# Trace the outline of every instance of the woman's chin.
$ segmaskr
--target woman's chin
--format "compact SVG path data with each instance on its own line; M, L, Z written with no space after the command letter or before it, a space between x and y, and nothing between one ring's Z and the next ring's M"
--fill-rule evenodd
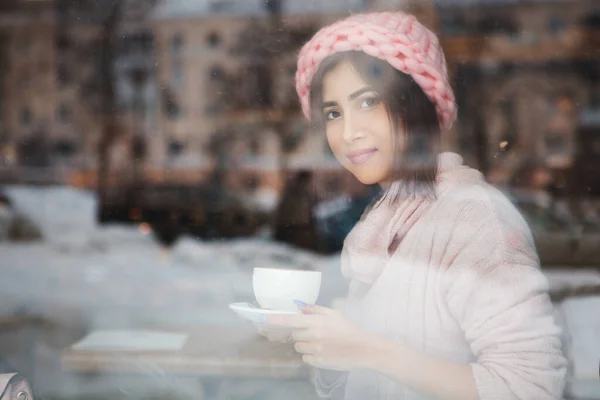
M379 183L381 181L376 176L364 174L353 174L361 184L367 185L371 185Z
M389 177L390 173L390 168L384 166L371 163L364 163L366 164L359 165L343 164L346 170L352 174L359 182L365 185L371 185L386 181L386 177Z

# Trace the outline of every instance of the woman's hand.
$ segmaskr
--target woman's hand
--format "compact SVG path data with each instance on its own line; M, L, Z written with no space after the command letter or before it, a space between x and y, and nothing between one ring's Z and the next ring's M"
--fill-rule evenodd
M281 327L275 326L271 326L264 324L255 324L257 331L260 335L265 337L271 341L274 342L288 343L292 341L292 330L288 328Z
M270 330L274 327L288 328L292 330L291 338L295 343L295 349L303 356L303 361L316 367L341 371L367 367L370 350L377 342L377 338L363 330L336 310L314 305L300 307L303 315L271 315L267 317L266 324Z

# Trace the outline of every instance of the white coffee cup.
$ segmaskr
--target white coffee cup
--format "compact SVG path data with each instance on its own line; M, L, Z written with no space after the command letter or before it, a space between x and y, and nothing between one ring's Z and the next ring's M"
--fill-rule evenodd
M297 270L274 268L262 268L258 267L253 269L253 288L256 300L261 308L282 311L298 311L298 305L294 303L295 300L303 302L307 304L315 304L318 298L321 286L322 273L318 271Z

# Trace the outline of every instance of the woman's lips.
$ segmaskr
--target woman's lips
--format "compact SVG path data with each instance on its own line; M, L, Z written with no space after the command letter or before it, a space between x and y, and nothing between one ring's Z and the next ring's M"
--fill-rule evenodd
M364 149L355 151L347 154L347 156L351 163L356 164L360 164L364 163L370 159L377 150L376 148L372 148L368 149Z

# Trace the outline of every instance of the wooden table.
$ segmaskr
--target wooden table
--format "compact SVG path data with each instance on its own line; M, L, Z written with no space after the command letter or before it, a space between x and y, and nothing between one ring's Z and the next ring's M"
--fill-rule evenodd
M225 379L261 379L284 380L306 380L309 375L309 369L294 350L292 345L273 343L258 335L253 327L244 326L227 327L213 326L204 326L188 331L175 331L189 334L188 338L182 349L174 351L153 351L77 350L70 347L64 350L62 357L62 364L64 369L71 372L86 374L143 374L149 365L160 369L166 373L179 376L191 376L201 380L206 399L217 399L220 382Z

